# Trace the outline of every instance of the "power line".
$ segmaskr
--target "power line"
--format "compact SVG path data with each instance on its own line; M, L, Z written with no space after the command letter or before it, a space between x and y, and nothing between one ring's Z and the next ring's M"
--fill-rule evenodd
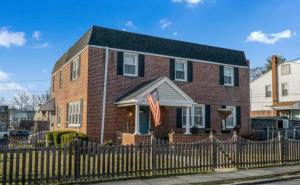
M13 81L0 81L0 83L26 83L35 82L39 82L50 81L50 79L46 80L27 80Z

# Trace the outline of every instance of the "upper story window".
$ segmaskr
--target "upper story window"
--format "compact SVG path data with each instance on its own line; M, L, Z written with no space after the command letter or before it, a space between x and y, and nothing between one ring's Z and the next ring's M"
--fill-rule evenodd
M226 110L227 109L231 111L231 113L226 119L226 128L230 128L230 129L235 127L236 125L236 107L234 106L226 106Z
M175 80L180 81L187 81L187 61L180 60L176 60L175 63Z
M231 86L235 85L234 84L234 68L232 67L224 66L224 85Z
M285 64L281 66L281 75L285 75L290 74L290 64Z
M129 76L138 76L138 55L136 54L124 53L124 62L123 67L124 75Z
M266 99L267 97L271 97L272 89L271 90L271 85L266 85L265 88L265 95Z
M68 125L71 126L79 126L81 125L82 117L82 103L81 101L78 101L70 103L68 105Z
M71 72L71 79L74 80L78 78L80 74L80 61L79 57L77 57L72 61L71 66L72 66L71 69L72 69Z
M281 87L282 96L287 96L288 94L288 83L283 83L282 82Z
M55 76L53 74L52 81L52 90L54 93L55 87Z
M59 87L61 88L63 84L63 72L64 71L60 70L59 75Z

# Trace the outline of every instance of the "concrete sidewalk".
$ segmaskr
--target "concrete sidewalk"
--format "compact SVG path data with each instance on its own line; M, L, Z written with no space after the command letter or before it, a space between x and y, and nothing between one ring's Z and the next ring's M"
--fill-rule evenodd
M299 173L300 173L300 165L295 165L291 166L274 167L254 169L244 170L239 170L235 172L220 173L204 174L200 174L176 176L172 176L163 178L143 179L130 180L99 183L96 185L178 185L183 184L181 185L192 184L220 184L223 182L229 182L227 183L238 181L245 181L264 178L271 178Z

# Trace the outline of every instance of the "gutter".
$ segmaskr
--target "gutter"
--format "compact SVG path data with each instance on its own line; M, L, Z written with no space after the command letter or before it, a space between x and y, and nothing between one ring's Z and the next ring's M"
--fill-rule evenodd
M102 108L102 113L101 128L100 143L103 144L104 140L104 136L105 120L106 104L106 99L107 85L107 81L108 65L108 58L109 52L108 47L105 47L105 67L104 78L103 91Z

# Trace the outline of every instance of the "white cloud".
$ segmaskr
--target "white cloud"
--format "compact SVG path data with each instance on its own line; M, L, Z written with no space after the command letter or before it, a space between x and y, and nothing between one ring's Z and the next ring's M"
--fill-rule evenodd
M276 33L272 33L268 34L263 32L259 30L260 31L255 31L251 32L249 36L247 37L247 41L250 42L258 42L266 44L274 44L280 40L282 39L286 39L291 38L294 34L295 36L296 32L293 33L289 30L285 30L281 32Z
M125 26L128 27L134 27L134 26L133 22L129 20L129 21L126 22Z
M176 32L171 33L175 36L177 36L179 34Z
M202 4L203 2L203 0L172 0L173 3L187 3L185 4L189 7L194 7L198 5L198 4Z
M34 31L32 35L32 38L36 40L40 40L41 34L41 32L39 31Z
M47 41L46 43L38 44L34 44L32 47L32 48L37 49L41 49L49 47L49 43Z
M46 73L47 70L44 68L42 70L43 73Z
M13 45L18 46L22 46L24 45L26 41L25 37L25 33L23 32L15 32L11 31L7 28L6 27L2 27L0 30L0 46L2 46L8 48Z
M165 19L161 19L159 22L161 29L164 29L172 25L172 22L166 18Z
M6 80L10 78L11 74L9 73L3 72L5 71L0 70L0 82L2 80Z

